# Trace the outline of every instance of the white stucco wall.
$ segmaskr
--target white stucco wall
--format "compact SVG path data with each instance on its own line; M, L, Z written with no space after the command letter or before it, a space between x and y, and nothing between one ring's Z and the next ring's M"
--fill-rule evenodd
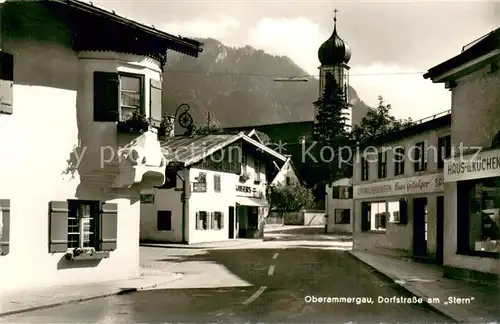
M286 178L289 177L291 183L299 183L299 180L291 164L291 160L288 160L282 167L275 177L272 180L272 184L276 184L280 183L282 184L286 184Z
M328 216L327 221L327 233L352 233L353 229L353 199L333 199L333 186L351 186L352 184L350 179L344 178L346 179L341 179L335 182L330 185L325 185L325 197L326 195L325 204L326 209L325 212ZM350 209L350 224L335 224L335 209Z
M496 133L500 131L500 71L490 72L488 67L456 81L457 86L452 89L452 123L451 130L453 146L489 147ZM500 260L496 259L462 255L457 254L457 182L445 183L445 194L444 247L444 265L449 266L486 272L500 274Z
M93 70L143 72L151 77L160 78L158 63L138 57L117 55L110 53L103 59L97 59L97 54L79 55L61 45L31 41L3 41L3 49L14 54L14 111L12 115L0 115L0 146L3 157L0 161L0 199L10 199L11 207L10 232L10 254L0 257L0 285L1 291L82 282L91 282L131 278L139 275L139 189L110 190L110 186L116 175L116 162L100 168L100 147L105 146L116 147L121 140L117 134L115 123L93 123ZM117 249L95 267L85 267L83 263L77 264L65 260L63 253L48 254L48 236L49 202L78 198L118 203L118 216ZM68 160L74 148L83 159L73 174L64 174L68 169ZM38 271L32 272L35 264ZM91 55L93 59L82 59Z
M238 174L206 170L194 167L180 171L183 179L187 180L191 191L188 195L186 210L185 239L189 244L203 242L225 241L229 239L229 207L235 207L235 227L234 234L236 239L238 231L238 220L236 216L236 201L238 196L243 194L236 191L236 185L252 186L265 193L266 179L265 165L261 165L260 184L253 184L256 178L254 157L249 155L247 159L247 172L252 176L245 182L240 182ZM155 194L155 204L141 204L141 216L140 239L145 240L162 242L182 242L182 205L181 201L182 183L178 177L177 189L155 189L142 191L143 194ZM196 215L197 211L216 212L224 212L224 226L222 230L214 229L205 230L196 229ZM157 231L157 210L172 210L172 231ZM206 173L207 192L192 192L193 183L200 172ZM221 175L221 192L214 192L214 175ZM262 215L267 215L267 211L263 211Z

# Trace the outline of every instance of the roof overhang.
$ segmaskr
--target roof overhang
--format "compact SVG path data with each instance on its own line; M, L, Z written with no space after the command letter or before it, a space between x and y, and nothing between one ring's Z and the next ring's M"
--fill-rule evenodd
M458 55L442 63L431 68L423 77L426 79L430 79L435 83L453 81L461 77L472 73L490 64L498 63L500 59L500 27L474 42L472 46L463 48L465 49Z
M97 7L92 4L77 0L36 0L33 2L39 2L46 5L55 5L67 8L76 13L88 14L94 17L103 19L111 23L128 29L132 32L137 32L144 35L141 46L145 46L150 42L158 43L158 45L147 45L155 48L159 51L170 49L190 56L197 57L203 51L201 43L195 40L179 36L175 36L157 29L153 26L148 26L127 18L117 15L114 11L110 12L101 8ZM88 26L84 23L78 23L78 19L75 20L76 16L72 14L65 17L69 20L70 24L80 24L79 33L85 32L92 33L92 30L88 30ZM99 34L94 34L95 37L100 37ZM15 0L12 3L20 2Z

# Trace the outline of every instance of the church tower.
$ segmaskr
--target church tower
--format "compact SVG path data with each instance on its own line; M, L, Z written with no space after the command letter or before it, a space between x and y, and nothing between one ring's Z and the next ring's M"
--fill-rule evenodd
M318 58L321 64L319 68L320 72L319 85L319 96L321 97L323 93L325 84L325 76L330 73L333 74L338 84L342 85L347 102L348 98L349 80L349 68L348 64L351 58L351 50L348 44L342 39L340 37L337 32L337 8L334 11L334 29L332 35L320 47L318 51ZM349 109L349 124L351 123L352 117L352 112L350 107Z

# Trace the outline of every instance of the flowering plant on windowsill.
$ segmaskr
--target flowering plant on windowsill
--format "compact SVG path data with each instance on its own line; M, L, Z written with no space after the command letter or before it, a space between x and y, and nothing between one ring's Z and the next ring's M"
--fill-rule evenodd
M83 254L94 254L96 252L95 248L91 247L86 247L82 248L75 248L73 251L73 255L76 256Z
M243 172L240 176L239 178L241 182L245 182L249 180L251 176L249 173L245 172Z
M117 130L121 132L136 133L143 133L147 131L152 124L151 118L146 118L146 116L138 111L134 111L131 116L124 120L118 122L117 126Z

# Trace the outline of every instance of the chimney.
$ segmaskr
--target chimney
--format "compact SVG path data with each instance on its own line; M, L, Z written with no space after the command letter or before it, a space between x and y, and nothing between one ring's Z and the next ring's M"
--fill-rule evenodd
M167 138L176 136L175 135L175 117L170 115L168 116L166 116L166 121L168 126L167 129L167 133L165 134Z

